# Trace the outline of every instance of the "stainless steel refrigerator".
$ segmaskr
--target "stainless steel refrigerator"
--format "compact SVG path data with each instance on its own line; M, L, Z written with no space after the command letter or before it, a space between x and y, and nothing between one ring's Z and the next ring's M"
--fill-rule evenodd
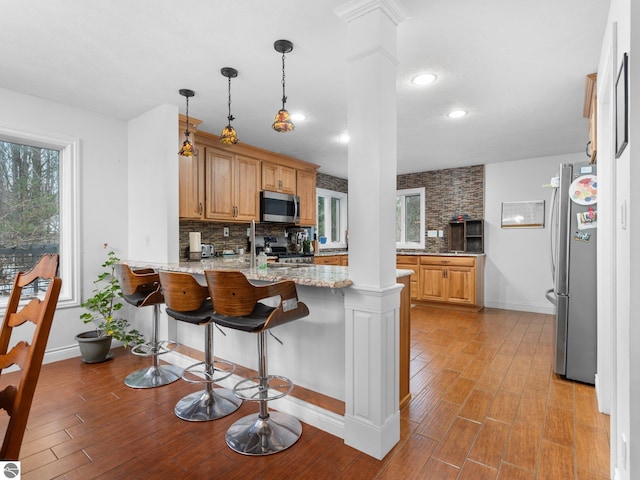
M550 208L551 258L554 288L547 291L546 297L556 305L555 360L554 371L569 379L594 384L596 371L597 335L596 245L597 237L597 187L596 166L586 163L560 164L559 173L552 183L555 185Z

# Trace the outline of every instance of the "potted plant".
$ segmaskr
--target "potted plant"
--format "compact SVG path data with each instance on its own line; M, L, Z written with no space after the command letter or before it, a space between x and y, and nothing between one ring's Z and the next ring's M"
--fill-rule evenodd
M124 306L120 300L124 297L120 285L115 275L115 265L121 261L112 250L107 253L107 260L101 265L105 269L94 281L93 295L80 305L87 310L79 316L86 324L92 322L98 327L94 330L82 333L76 336L79 345L82 358L85 363L95 363L111 359L110 349L112 339L122 342L126 348L130 344L136 345L145 341L138 330L131 328L129 322L125 319L117 316L118 311Z

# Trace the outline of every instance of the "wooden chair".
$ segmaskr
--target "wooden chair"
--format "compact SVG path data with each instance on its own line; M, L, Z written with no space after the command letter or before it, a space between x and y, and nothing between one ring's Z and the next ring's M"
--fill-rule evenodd
M248 455L266 455L279 452L288 448L296 442L301 435L302 427L297 418L282 412L268 412L268 401L283 397L289 394L293 388L293 384L288 378L267 374L267 333L270 329L307 316L309 311L306 305L298 300L296 287L294 281L284 281L259 286L251 284L241 272L208 270L204 272L214 307L213 321L219 325L234 329L257 334L258 344L258 377L243 380L234 387L233 392L241 399L259 402L259 413L244 417L235 422L227 431L226 438L227 445L236 452ZM272 297L277 298L277 306L273 307L262 301Z
M124 382L130 388L153 388L166 385L176 381L183 375L183 369L174 365L159 365L158 356L170 352L179 347L175 341L158 340L158 335L160 311L160 305L165 302L161 289L158 273L151 269L144 269L132 270L127 264L115 264L115 273L122 290L125 301L136 307L153 306L152 321L152 336L151 341L134 346L131 350L133 354L152 358L152 365L135 371L126 376Z
M36 386L39 376L47 342L59 296L62 281L57 276L59 264L59 254L46 254L40 258L36 265L29 272L20 272L16 275L0 333L0 371L13 365L19 366L21 373L18 385L9 385L0 392L0 408L6 410L10 417L0 455L1 460L18 460L21 446ZM23 289L41 279L48 279L49 283L43 299L33 298L20 309ZM29 321L36 325L31 342L21 341L8 350L13 330Z
M211 317L213 310L207 286L199 284L197 280L189 273L178 272L160 271L159 275L166 306L166 312L168 316L180 321L196 325L203 325L205 330L204 361L186 367L182 379L191 383L205 384L205 389L190 394L184 397L176 404L174 412L179 418L189 421L205 421L218 419L230 414L239 408L242 402L230 389L213 387L214 383L222 381L234 373L236 367L233 363L223 360L215 360L214 353L214 338L213 334L214 324Z

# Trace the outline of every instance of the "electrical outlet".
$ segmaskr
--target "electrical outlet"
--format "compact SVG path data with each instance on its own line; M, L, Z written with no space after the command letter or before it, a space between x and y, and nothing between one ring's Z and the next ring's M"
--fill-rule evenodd
M229 227L223 227L223 236L225 237L229 237Z

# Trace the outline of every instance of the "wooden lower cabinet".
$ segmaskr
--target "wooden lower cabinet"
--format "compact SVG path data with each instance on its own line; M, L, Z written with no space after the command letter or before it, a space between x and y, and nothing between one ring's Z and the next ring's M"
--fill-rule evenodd
M347 266L348 266L348 255L321 255L323 256L316 255L314 258L314 264L319 265Z
M397 269L408 270L413 270L414 273L410 276L410 281L409 285L410 291L410 298L415 300L418 296L419 282L419 263L420 257L415 255L397 255L396 267Z
M411 300L419 303L440 306L479 310L483 308L484 286L484 256L441 256L397 255L397 269L412 269L417 273L411 276Z

